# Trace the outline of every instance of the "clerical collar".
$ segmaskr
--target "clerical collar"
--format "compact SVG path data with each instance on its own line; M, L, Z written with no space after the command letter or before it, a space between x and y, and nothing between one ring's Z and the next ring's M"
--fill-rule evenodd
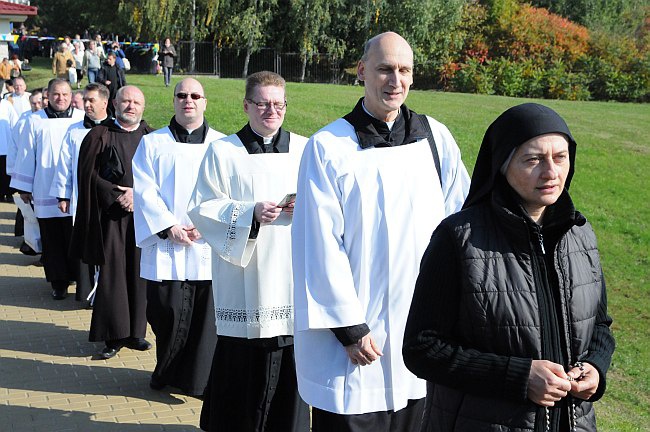
M363 101L362 99L362 107L365 113L377 120L381 121L381 119L378 119L366 108L364 99ZM391 121L384 122L390 131L392 128L396 120ZM400 112L399 108L398 111L398 117L400 113Z
M392 129L389 129L385 122L375 118L364 110L363 105L363 98L361 98L353 110L343 118L354 127L361 148L364 149L370 147L383 147L396 146L413 143L427 138L428 133L416 114L405 105L401 105L399 114L394 123Z
M109 126L113 124L114 119L112 117L108 116L101 120L96 120L92 119L87 115L85 115L83 120L83 124L84 128L89 129L93 127L101 125L105 126Z
M237 132L237 136L245 147L249 154L274 153L285 153L289 152L289 146L290 134L281 128L279 130L272 138L273 141L265 143L265 139L254 131L250 126L250 124L246 124L241 130Z
M48 106L44 108L46 114L48 118L52 119L55 118L68 118L72 117L72 116L74 109L71 105L66 110L59 112L52 110L49 105Z
M175 116L171 118L169 126L170 131L176 142L195 144L200 144L205 142L209 127L207 120L204 119L203 124L198 128L190 132L177 122Z

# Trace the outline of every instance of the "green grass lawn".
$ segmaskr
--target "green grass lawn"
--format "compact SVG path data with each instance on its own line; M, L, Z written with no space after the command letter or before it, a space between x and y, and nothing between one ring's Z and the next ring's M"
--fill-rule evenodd
M578 144L576 174L571 185L571 192L576 205L592 223L597 234L608 288L610 313L614 318L613 330L617 341L617 347L608 377L608 392L596 406L600 431L622 432L633 431L650 431L650 187L648 172L650 165L650 105L595 102L548 101L536 101L552 107L565 118ZM467 169L471 172L484 133L488 125L504 110L527 100L504 97L419 91L411 91L407 102L412 109L432 116L447 125L459 143ZM363 93L362 87L287 83L288 108L285 124L287 129L308 136L326 124L348 112ZM212 127L227 134L236 132L246 121L242 108L244 85L242 80L220 79L206 76L197 78L204 84L208 101L207 119ZM172 88L164 88L162 76L127 74L128 83L140 86L146 97L145 119L155 128L168 124L172 114ZM28 88L45 85L52 76L48 59L34 59L34 70L25 73Z

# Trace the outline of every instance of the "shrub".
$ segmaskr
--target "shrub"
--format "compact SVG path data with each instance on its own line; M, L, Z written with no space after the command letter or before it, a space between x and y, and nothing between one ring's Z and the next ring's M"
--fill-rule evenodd
M590 44L589 54L582 59L581 67L590 78L590 90L594 98L602 100L633 101L641 102L650 100L650 52L641 50L637 47L637 43L632 38L596 33Z
M500 38L498 42L499 54L514 60L523 60L531 57L539 59L549 65L558 60L571 64L588 51L589 34L586 28L545 10L527 5L522 5L515 14L505 16L499 20L500 32Z
M589 89L589 80L585 73L574 73L569 71L564 63L558 61L545 71L546 87L545 97L555 99L578 100L589 100L591 96Z
M485 68L477 59L470 59L467 63L460 65L460 67L451 80L452 89L462 92L486 94L494 94L493 80L489 73L489 69Z

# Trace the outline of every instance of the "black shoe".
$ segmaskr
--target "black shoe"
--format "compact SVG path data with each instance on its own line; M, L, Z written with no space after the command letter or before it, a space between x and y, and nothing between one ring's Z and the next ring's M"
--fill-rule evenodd
M53 289L51 294L53 299L56 300L62 300L66 298L68 294L67 289L68 288L64 289Z
M108 359L112 358L118 353L121 348L122 347L119 347L105 346L99 354L99 357L104 359Z
M30 256L34 256L39 254L31 248L27 243L23 241L19 248L19 251L24 254Z
M167 386L163 383L156 380L152 377L149 384L150 388L154 390L161 390Z
M134 350L142 351L146 351L152 348L151 344L143 338L138 338L130 337L125 340L124 346Z

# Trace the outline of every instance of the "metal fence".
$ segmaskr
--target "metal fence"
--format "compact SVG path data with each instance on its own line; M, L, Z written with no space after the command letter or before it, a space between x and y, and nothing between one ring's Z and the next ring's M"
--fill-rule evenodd
M208 42L179 42L176 46L177 56L175 64L175 74L199 74L214 75L224 78L241 78L243 73L246 51L233 48L217 48L216 44ZM269 70L280 74L288 81L300 81L303 62L299 53L278 53L275 49L264 48L250 56L248 67L248 74L264 70ZM346 80L340 65L330 54L317 54L309 58L305 68L304 81L319 83L340 83ZM153 52L139 52L127 53L132 65L132 72L141 73L152 73L156 70L152 66ZM191 53L194 46L194 60L193 65Z

